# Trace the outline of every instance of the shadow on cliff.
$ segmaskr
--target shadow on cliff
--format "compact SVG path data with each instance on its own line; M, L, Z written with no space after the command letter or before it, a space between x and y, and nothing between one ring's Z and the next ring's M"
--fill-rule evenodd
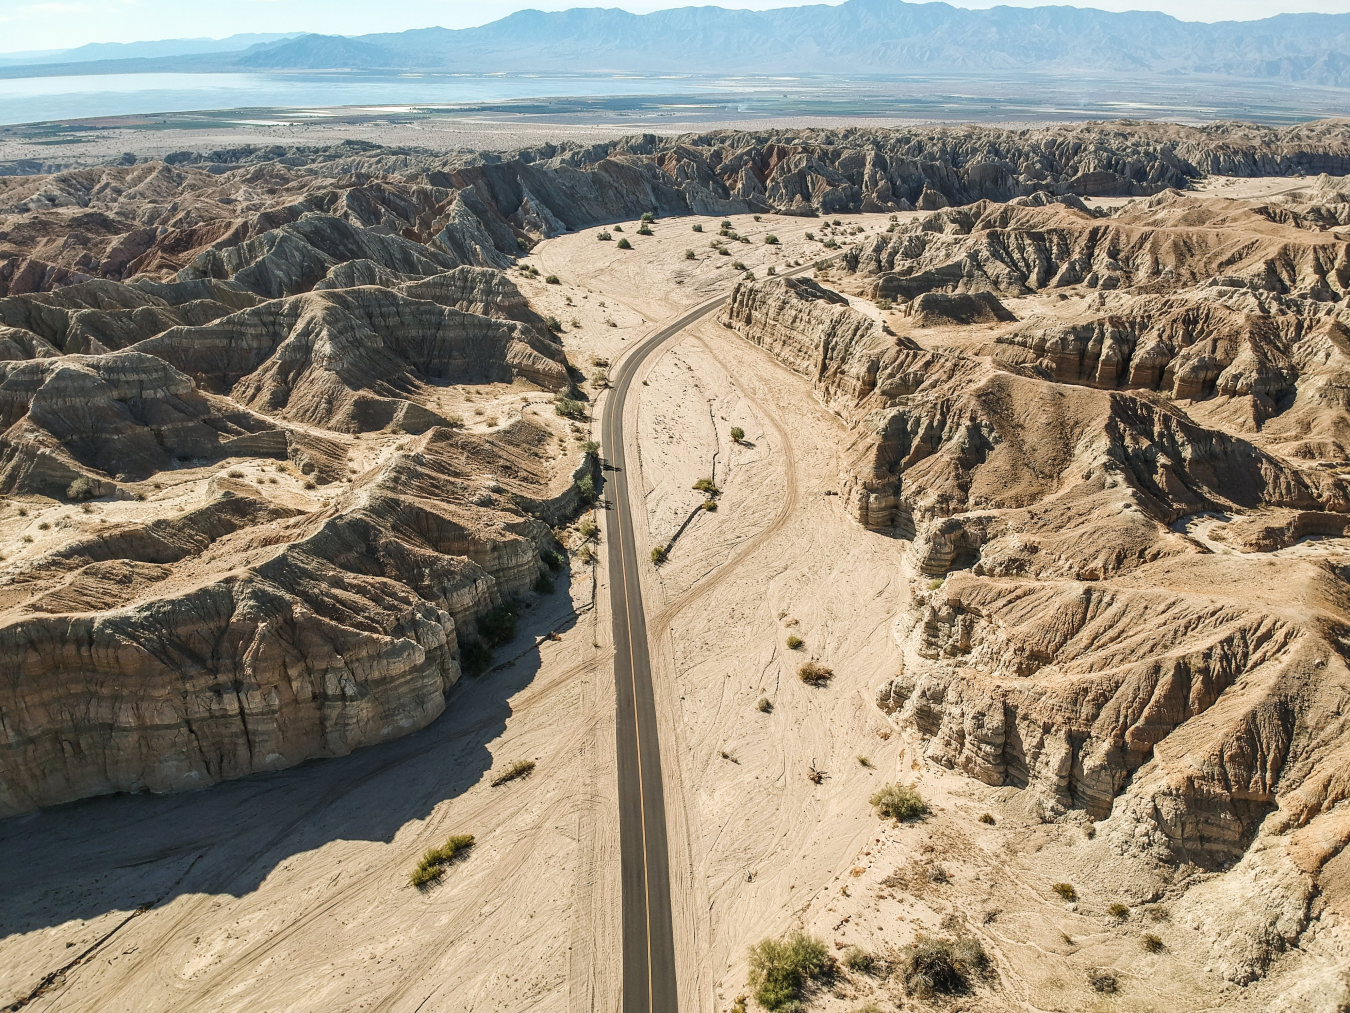
M168 795L116 795L87 799L0 822L0 938L169 901L182 894L247 894L290 858L336 840L390 841L401 827L478 784L494 761L488 746L503 733L511 713L510 698L529 684L542 666L538 649L531 649L509 665L478 678L466 675L447 695L445 712L426 728L393 741L360 749L345 757L310 761L287 770L228 781L198 791ZM501 648L500 657L509 659L534 634L571 629L577 618L556 619L567 600L563 592L543 599L525 615L516 641Z

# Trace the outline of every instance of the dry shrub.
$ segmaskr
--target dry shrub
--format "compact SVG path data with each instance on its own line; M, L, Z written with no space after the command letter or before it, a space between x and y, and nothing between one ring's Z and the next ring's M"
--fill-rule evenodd
M811 686L824 686L834 677L831 669L816 662L812 661L804 664L798 669L798 676L801 681Z
M972 979L986 974L989 968L989 960L978 940L969 936L959 936L954 939L947 939L920 933L902 961L900 970L907 992L918 998L930 998L937 995L949 995L969 991Z
M496 787L516 779L528 776L536 768L536 763L531 760L521 760L514 763L505 771L491 781L491 786Z

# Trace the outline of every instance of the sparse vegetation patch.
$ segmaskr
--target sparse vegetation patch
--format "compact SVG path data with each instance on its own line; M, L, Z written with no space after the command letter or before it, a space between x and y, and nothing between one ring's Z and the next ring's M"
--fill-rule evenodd
M914 788L896 783L883 786L870 797L870 804L875 807L882 817L905 821L920 818L927 814L928 808L918 791Z
M901 967L901 975L907 991L916 998L928 999L938 995L960 994L969 990L972 979L985 973L989 966L989 960L979 941L969 936L959 936L955 939L947 939L921 933L904 956Z
M809 981L827 979L832 976L833 962L823 942L802 932L797 932L785 939L765 939L751 948L749 958L749 984L755 991L755 999L764 1009L772 1011L797 1010Z
M447 867L458 858L462 857L474 844L474 835L456 835L449 838L444 846L427 851L409 877L411 884L416 887L423 888L440 879Z
M533 772L536 766L535 760L519 760L509 766L506 770L491 781L491 787L500 786L516 779L526 777Z

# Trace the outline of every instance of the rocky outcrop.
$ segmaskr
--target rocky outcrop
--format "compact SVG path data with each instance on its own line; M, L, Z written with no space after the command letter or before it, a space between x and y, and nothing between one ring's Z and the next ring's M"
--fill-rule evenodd
M211 392L229 395L238 403L281 418L314 423L349 432L381 429L412 412L420 421L409 420L403 428L419 432L438 421L435 415L411 403L410 395L422 384L508 382L519 375L553 391L570 385L561 348L549 333L514 321L489 318L372 286L273 300L202 327L177 327L138 344L134 350L163 358Z

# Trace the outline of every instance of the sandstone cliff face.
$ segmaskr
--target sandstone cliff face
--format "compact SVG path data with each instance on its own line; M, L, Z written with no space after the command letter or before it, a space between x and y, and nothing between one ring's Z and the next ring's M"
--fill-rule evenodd
M1345 893L1325 871L1350 840L1335 823L1350 786L1339 774L1350 737L1341 702L1350 687L1342 632L1350 618L1350 594L1339 555L1304 539L1350 532L1345 433L1344 244L1319 231L1315 214L1302 223L1280 220L1249 204L1166 197L1107 219L1064 204L1030 201L938 211L845 254L840 288L913 300L882 317L907 336L896 337L818 287L776 279L740 285L723 322L812 380L819 400L850 425L840 489L847 512L859 523L897 537L897 569L911 581L911 602L895 619L900 671L878 687L877 704L927 758L991 785L1018 787L1045 818L1096 821L1095 862L1140 870L1189 864L1218 874L1213 891L1177 907L1208 940L1225 978L1249 983L1314 923L1317 890ZM1017 315L932 313L920 301L1009 297ZM1214 921L1218 908L1232 915L1226 929Z
M0 241L24 252L0 271L0 491L18 500L0 508L23 532L0 573L0 817L105 791L178 790L348 752L422 727L444 710L444 693L460 677L466 648L477 665L486 651L476 621L530 592L559 548L551 531L582 506L576 480L593 473L592 458L558 451L563 421L521 416L490 432L470 432L446 405L495 384L544 396L571 386L563 347L499 268L525 235L474 193L407 179L312 173L276 161L223 174L167 163L77 171L5 191ZM550 223L541 205L522 224Z

